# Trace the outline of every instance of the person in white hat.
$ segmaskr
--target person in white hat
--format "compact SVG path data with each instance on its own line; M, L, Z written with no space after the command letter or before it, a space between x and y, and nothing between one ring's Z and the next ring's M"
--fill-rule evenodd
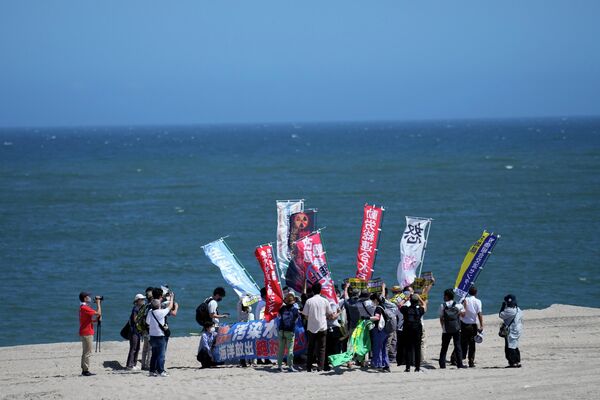
M129 350L126 366L128 370L136 370L140 368L137 366L138 352L139 354L142 333L138 331L136 324L136 318L138 313L140 309L145 303L146 297L142 294L136 294L136 295L133 301L134 305L131 312L129 320L130 330L131 328L129 341L130 345Z

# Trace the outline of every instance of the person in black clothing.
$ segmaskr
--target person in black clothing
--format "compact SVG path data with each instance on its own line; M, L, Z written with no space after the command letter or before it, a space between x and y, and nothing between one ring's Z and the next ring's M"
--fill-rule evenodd
M405 372L410 372L410 366L415 365L415 372L420 372L421 356L422 324L421 319L426 311L426 304L418 294L413 294L410 298L410 306L407 301L403 302L400 308L403 318L402 342L404 349L404 359L406 363Z

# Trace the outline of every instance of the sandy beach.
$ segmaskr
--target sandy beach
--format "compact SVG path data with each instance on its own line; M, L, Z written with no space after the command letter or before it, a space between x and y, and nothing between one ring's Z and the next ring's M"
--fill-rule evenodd
M195 357L199 337L172 338L169 343L166 366L171 376L167 378L148 377L146 372L129 372L122 367L126 359L128 344L124 342L103 342L102 353L93 353L91 370L98 375L91 377L81 377L79 369L81 346L79 342L8 347L0 348L0 361L4 366L0 384L0 398L5 399L114 399L158 397L175 399L190 398L245 398L280 397L346 399L362 395L387 397L402 395L441 399L475 396L486 398L536 399L595 398L600 388L600 309L557 305L541 310L526 310L524 314L525 331L521 346L523 369L507 369L503 353L503 341L496 334L499 321L496 315L486 315L486 338L477 350L477 367L463 370L450 366L445 370L437 370L437 356L440 346L440 329L437 320L426 320L427 340L426 365L424 373L406 373L394 364L391 374L343 368L338 372L318 373L279 373L271 365L244 369L232 366L200 371Z

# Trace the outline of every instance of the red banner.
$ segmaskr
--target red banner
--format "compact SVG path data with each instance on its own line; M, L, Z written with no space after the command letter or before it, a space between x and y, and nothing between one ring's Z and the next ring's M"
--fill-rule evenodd
M267 245L258 246L255 251L255 255L262 270L263 270L265 287L267 292L266 297L266 302L264 314L264 319L268 322L277 317L279 311L283 303L283 295L281 287L279 283L276 271L276 266L273 255L273 247L268 243Z
M322 285L321 295L337 304L338 300L335 292L334 283L331 277L321 239L320 232L314 232L296 243L298 254L298 260L302 260L303 265L306 272L307 287L309 287L318 282Z
M381 227L384 208L369 205L365 205L360 239L357 257L357 269L356 278L367 281L371 279L373 273L375 260Z

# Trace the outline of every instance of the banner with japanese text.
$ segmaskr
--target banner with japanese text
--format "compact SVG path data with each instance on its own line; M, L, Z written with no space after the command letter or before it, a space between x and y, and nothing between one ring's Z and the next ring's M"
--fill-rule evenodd
M268 322L264 320L256 320L258 321L241 322L231 325L219 326L213 349L213 356L216 362L233 362L242 359L255 359L259 358L268 359L272 359L277 358L279 346L278 333L278 320L272 320ZM295 329L294 348L294 356L302 355L307 350L307 340L305 330L300 319L298 319ZM287 354L287 347L284 353Z
M397 278L400 286L404 287L413 283L417 274L417 270L421 264L427 240L427 232L431 221L430 219L406 217L406 228L401 238L400 247L401 258L397 270Z
M268 322L277 317L279 310L283 303L283 294L277 275L276 267L273 252L273 247L269 244L258 246L255 251L255 256L264 274L264 282L266 290L266 294L264 316L265 320Z
M320 294L337 304L338 300L335 292L334 283L331 277L327 263L326 256L323 246L320 232L317 231L310 234L296 243L298 254L298 258L302 260L306 274L306 281L308 289L314 284L320 282L322 289Z
M203 246L205 254L215 266L219 268L224 279L234 290L240 298L245 295L260 296L260 291L256 283L243 266L238 260L222 238Z
M369 281L373 273L383 216L384 208L366 204L364 207L362 228L357 256L357 267L356 278Z
M456 280L454 290L458 297L458 301L462 301L467 295L470 288L475 282L498 240L500 236L495 234L484 231L481 237L469 249L463 261Z
M276 202L277 210L277 236L276 240L277 256L278 263L282 279L285 277L290 259L289 236L289 219L292 214L300 212L304 210L304 200L285 200Z
M290 259L285 278L287 286L298 292L303 292L306 277L306 272L302 258L298 254L297 246L295 244L297 241L311 234L316 228L317 210L307 210L302 212L291 214L289 221L289 237Z

